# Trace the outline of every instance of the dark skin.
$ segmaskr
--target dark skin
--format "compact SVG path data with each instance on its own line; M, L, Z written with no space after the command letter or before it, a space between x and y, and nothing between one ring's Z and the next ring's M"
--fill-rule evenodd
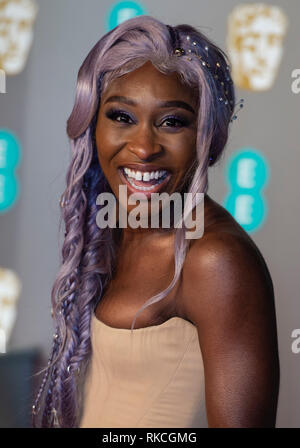
M257 246L243 229L225 209L205 194L204 201L204 233L201 238L192 240L184 264L181 278L167 297L145 309L136 319L135 328L142 328L160 324L175 316L189 321L197 327L205 374L206 409L209 427L275 427L279 382L279 362L273 285L267 266ZM123 184L116 168L122 163L157 164L172 171L172 177L163 191L170 193L176 191L184 174L195 157L197 99L194 91L182 85L176 73L165 75L160 72L149 61L140 68L113 81L101 97L96 133L99 162L114 193L118 198L118 185ZM137 312L147 299L165 289L172 280L174 273L174 230L133 228L122 229L118 247L116 271L96 309L96 317L111 327L129 329ZM189 105L195 112L177 107L161 107L160 101L180 100ZM129 105L122 102L107 102L108 97L120 95L134 100L135 105ZM123 111L126 115L109 118L107 113L112 107ZM185 125L168 119L172 114L185 119Z

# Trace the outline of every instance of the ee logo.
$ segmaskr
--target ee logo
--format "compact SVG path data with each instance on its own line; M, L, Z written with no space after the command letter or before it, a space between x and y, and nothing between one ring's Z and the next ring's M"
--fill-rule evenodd
M250 233L259 229L265 220L267 213L267 204L263 194L263 188L267 185L269 178L269 170L267 162L260 152L251 148L243 148L230 159L227 166L226 179L229 188L229 192L224 201L223 205L246 231Z
M143 15L146 13L143 7L137 3L133 1L121 1L114 5L110 10L107 17L107 26L108 30L111 30L121 23L127 20L136 16Z
M19 194L19 184L15 174L15 170L20 160L20 146L15 136L10 132L6 130L0 130L0 213L5 212L12 207Z

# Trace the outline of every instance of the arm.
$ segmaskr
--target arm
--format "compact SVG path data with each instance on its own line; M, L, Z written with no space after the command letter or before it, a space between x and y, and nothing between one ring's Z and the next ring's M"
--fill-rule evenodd
M256 246L244 237L222 232L203 240L197 240L188 253L183 272L183 290L182 299L184 315L197 326L205 373L205 392L208 423L210 427L275 427L279 384L279 361L274 297L272 281L266 265Z

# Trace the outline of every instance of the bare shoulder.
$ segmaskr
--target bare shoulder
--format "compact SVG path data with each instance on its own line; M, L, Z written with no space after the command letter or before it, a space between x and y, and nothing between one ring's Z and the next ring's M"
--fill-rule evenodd
M221 205L213 203L217 205L210 208L209 223L205 228L205 232L202 238L192 241L185 260L182 277L183 281L182 291L182 311L188 319L197 324L197 319L201 318L202 312L204 318L208 308L220 306L226 306L226 310L231 306L242 313L251 306L256 307L262 307L264 302L273 301L274 297L273 282L268 267L260 250L252 239Z
M276 418L277 401L279 384L279 365L276 320L273 285L267 265L260 251L254 242L242 228L222 210L218 209L220 219L211 221L202 238L193 241L187 254L183 268L180 299L178 303L178 311L182 317L193 323L197 328L200 346L204 363L207 417L210 427L274 427Z

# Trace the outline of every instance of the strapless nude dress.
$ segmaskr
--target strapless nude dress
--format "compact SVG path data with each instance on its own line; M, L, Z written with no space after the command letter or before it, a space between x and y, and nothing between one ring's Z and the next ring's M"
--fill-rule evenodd
M93 312L91 320L91 334L92 354L84 385L83 413L80 422L80 428L197 428L208 427L205 403L205 389L203 361L196 326L181 317L172 317L162 324L133 330L113 328L98 320Z

